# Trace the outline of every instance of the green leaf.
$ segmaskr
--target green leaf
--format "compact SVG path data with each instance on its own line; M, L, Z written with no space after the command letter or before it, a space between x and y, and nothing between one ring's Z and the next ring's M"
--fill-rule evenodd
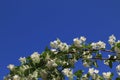
M102 59L102 54L97 54L96 57Z
M117 77L116 80L120 80L120 77Z
M115 46L114 45L111 49L113 52L115 47Z
M47 47L46 46L45 51L49 51L51 50Z
M119 48L120 48L120 41L119 44L118 42L116 46Z
M83 71L81 70L79 70L74 73L77 77L81 78L79 77L82 77Z
M110 59L113 61L111 62L115 62L114 56L110 56L109 60Z
M112 78L114 76L113 72L110 77Z
M112 68L112 61L109 61L109 67Z
M94 61L93 64L95 67L98 67L97 61Z

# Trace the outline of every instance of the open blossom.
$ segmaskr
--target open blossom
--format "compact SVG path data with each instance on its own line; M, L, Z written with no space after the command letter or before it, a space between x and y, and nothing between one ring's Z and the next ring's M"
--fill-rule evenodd
M36 71L34 71L32 77L35 77L33 78L38 77L38 72Z
M93 68L89 68L89 71L87 71L91 74L89 75L98 74L99 72L99 70Z
M82 80L89 80L87 76L87 74L84 74L81 79Z
M117 73L120 78L120 72L117 72Z
M22 64L26 63L26 58L24 57L20 57L20 59L19 59Z
M26 70L30 68L28 65L24 65L20 67L20 70L24 72Z
M118 64L116 68L118 76L120 76L120 64L119 65Z
M57 49L59 44L61 43L60 39L58 39L52 42L50 42L50 46L53 48Z
M46 70L42 69L39 73L40 73L42 79L46 79L48 74Z
M12 64L8 65L7 68L10 68L8 69L12 70L16 67Z
M89 51L84 51L83 54L83 58L88 59L92 58L94 56L91 55Z
M104 60L104 64L107 65L109 65L110 60L109 62L109 60Z
M72 77L73 75L73 71L68 68L66 68L63 70L62 71L64 74L65 75L68 77Z
M51 49L51 53L52 51L55 55L56 54L59 52L55 49Z
M89 71L90 74L92 75L94 72L94 68L90 68Z
M61 51L67 51L69 49L69 45L66 44L68 43L64 43L62 42L58 39L52 42L50 42L50 46L55 49L59 49Z
M57 65L55 62L55 60L48 60L47 64L45 65L49 68L58 66Z
M110 36L108 41L111 46L113 46L116 40L116 37L113 35Z
M95 49L97 48L97 43L93 43L95 42L91 43L92 48Z
M88 71L92 77L92 79L97 79L98 76L97 75L99 72L99 70L93 68L89 68L89 71Z
M58 46L58 47L60 50L61 51L66 51L70 48L69 47L66 43L60 43Z
M75 46L79 47L83 46L82 45L86 40L87 39L83 36L81 36L79 40L79 38L74 38L73 41Z
M40 60L40 54L37 52L35 52L30 56L33 61L33 62L38 63Z
M106 44L104 42L100 41L96 43L92 42L94 43L91 43L92 48L95 49L101 49L106 47Z
M117 45L114 49L116 53L117 58L119 58L120 60L120 48L117 47Z
M111 75L112 75L111 72L103 72L103 77L106 79L110 79Z
M83 36L81 36L80 39L83 43L84 42L86 41L86 38Z
M20 77L18 75L14 75L13 78L13 80L20 80Z
M120 53L120 49L116 46L114 50L115 50L116 53Z
M90 67L91 63L89 62L84 61L83 64L84 67Z
M116 68L117 71L120 71L120 63Z

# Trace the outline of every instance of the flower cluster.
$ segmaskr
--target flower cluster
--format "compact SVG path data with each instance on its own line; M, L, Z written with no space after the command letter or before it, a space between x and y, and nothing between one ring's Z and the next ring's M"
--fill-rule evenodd
M84 51L83 54L83 58L87 59L91 59L92 57L91 53L88 51Z
M118 75L119 77L120 75L120 63L116 68Z
M119 39L116 43L116 37L113 35L111 35L108 41L111 46L111 48L110 50L106 50L106 44L102 41L95 42L89 43L86 42L86 38L83 36L82 36L79 38L74 38L73 40L73 44L69 45L66 43L60 41L62 40L58 39L57 40L50 42L51 49L47 48L40 54L38 52L34 52L34 53L27 57L20 57L19 60L21 63L21 65L20 66L16 66L12 64L8 65L7 67L10 71L10 72L6 77L5 75L4 80L37 80L40 78L42 78L44 80L62 80L66 79L63 77L66 76L71 80L75 77L78 79L76 80L87 80L91 79L96 80L112 80L113 73L109 71L108 72L104 72L101 74L100 75L99 70L95 69L95 68L99 67L97 60L103 60L103 63L107 65L111 68L112 68L114 62L119 62L120 60L120 43ZM87 73L85 73L82 69L77 71L74 71L75 63L79 61L77 60L81 61L83 66L89 69ZM108 58L103 57L101 52L107 52L105 51L116 53L113 55L108 55ZM119 76L115 79L117 80L120 80L120 64L116 67L116 71L118 75Z
M106 44L104 42L100 41L98 42L94 43L96 42L91 43L92 48L95 49L102 49L106 48Z
M108 41L112 48L114 46L116 39L117 38L113 35L110 36Z
M86 40L87 39L83 36L79 37L81 38L74 38L73 41L75 46L79 47L83 46L82 45Z
M110 72L103 72L103 77L108 80L109 79L111 79L112 75L112 73Z
M8 68L12 71L13 70L15 66L12 64L10 64L6 67Z
M49 68L58 66L57 65L55 62L55 59L53 60L48 60L47 64L45 65Z
M98 75L99 71L99 70L93 68L89 68L89 71L88 71L92 78L92 79L97 80L101 80L101 76Z
M52 42L50 42L50 46L55 49L57 49L61 51L67 51L69 48L69 46L65 43L62 42L58 39Z
M66 68L63 70L62 71L64 74L65 75L68 77L72 78L73 76L73 71L71 70L72 69Z
M35 52L30 56L33 62L35 63L39 63L40 59L40 54L37 52Z
M22 64L25 64L26 62L26 58L24 57L20 57L20 59L19 59Z

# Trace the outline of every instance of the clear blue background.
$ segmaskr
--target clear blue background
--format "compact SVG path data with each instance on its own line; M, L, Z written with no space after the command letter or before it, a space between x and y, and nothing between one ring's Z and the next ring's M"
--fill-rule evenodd
M4 79L2 78L10 71L5 67L9 64L13 64L18 65L20 64L18 59L22 56L22 57L30 55L35 51L42 52L46 46L49 46L49 42L55 40L56 38L60 38L63 41L68 43L72 43L72 39L75 37L83 36L87 37L88 41L88 42L101 40L107 42L108 38L111 34L114 34L119 40L120 38L120 1L118 0L66 0L16 0L0 0L0 80ZM100 66L100 73L103 71L109 71L107 67ZM79 64L78 66L78 63L76 67L77 67L81 69L85 69ZM111 70L114 71L115 74L115 70Z

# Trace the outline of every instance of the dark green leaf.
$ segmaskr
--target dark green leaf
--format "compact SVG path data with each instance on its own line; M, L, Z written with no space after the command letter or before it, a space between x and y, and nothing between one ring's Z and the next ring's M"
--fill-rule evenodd
M82 70L79 70L74 73L77 77L81 78L80 77L82 76L83 72Z
M109 67L112 68L112 61L109 61Z
M120 80L120 77L117 77L116 80Z
M98 67L97 61L94 61L93 64L95 67Z

